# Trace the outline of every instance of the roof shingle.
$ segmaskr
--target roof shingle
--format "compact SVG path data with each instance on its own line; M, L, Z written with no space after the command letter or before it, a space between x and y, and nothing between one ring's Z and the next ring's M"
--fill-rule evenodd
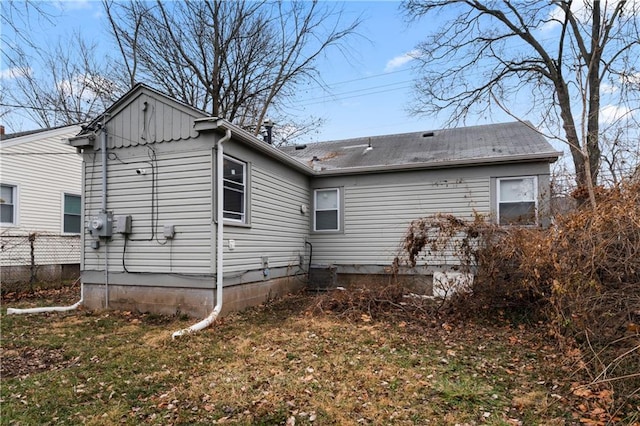
M521 161L547 159L554 162L560 154L528 123L515 122L439 130L357 138L344 140L312 143L302 149L294 147L284 147L283 151L299 161L323 171L338 170L343 171L378 168L392 170L409 166L436 167L458 164L504 162L517 159Z

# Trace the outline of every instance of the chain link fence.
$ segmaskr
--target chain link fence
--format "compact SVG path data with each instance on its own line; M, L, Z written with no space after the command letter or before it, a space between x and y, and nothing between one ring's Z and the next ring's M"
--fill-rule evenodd
M14 235L4 232L0 237L0 281L2 285L2 292L33 290L40 287L53 287L64 282L76 280L80 274L80 256L81 240L80 236L64 236L40 233Z

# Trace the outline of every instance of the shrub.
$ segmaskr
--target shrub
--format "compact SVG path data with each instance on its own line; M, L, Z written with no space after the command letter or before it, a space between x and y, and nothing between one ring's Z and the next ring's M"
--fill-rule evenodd
M428 264L439 250L453 250L460 269L475 272L472 295L458 297L452 301L460 312L473 313L508 309L539 315L546 320L555 336L561 341L579 343L585 354L585 366L595 382L615 384L618 395L640 395L640 342L639 338L640 322L640 183L626 183L610 189L598 188L598 208L585 208L557 218L551 228L497 227L480 216L469 222L451 216L441 215L418 219L411 224L404 239L402 260L411 267L421 261Z

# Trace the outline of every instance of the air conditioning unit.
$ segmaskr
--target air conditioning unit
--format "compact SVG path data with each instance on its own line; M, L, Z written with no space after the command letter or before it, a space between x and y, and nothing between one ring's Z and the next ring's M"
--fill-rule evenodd
M308 289L314 291L325 291L337 287L337 268L332 265L311 265L309 269L309 274Z

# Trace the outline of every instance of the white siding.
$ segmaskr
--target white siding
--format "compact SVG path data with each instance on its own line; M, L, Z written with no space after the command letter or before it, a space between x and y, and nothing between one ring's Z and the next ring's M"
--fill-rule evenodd
M401 241L412 220L437 213L452 214L465 218L471 218L474 212L488 214L490 210L490 177L463 178L446 182L428 179L429 174L424 174L423 178L410 183L344 185L344 232L337 234L312 233L310 239L313 245L313 263L318 264L353 265L391 265L394 258L398 255ZM388 175L389 181L393 181L393 177Z
M76 149L66 144L66 139L75 135L81 130L79 125L45 131L2 141L0 148L0 182L17 186L16 211L16 226L0 226L3 241L2 266L30 264L30 245L26 235L33 233L37 234L34 244L36 264L67 264L80 262L80 246L78 238L63 237L63 193L81 195L81 181L82 157L76 153Z
M1 228L2 232L24 235L33 232L38 232L58 235L62 233L63 193L81 195L81 181L82 157L76 153L76 149L66 144L66 139L73 136L80 131L80 126L71 126L63 128L3 141L0 150L0 181L4 184L18 185L18 226Z

